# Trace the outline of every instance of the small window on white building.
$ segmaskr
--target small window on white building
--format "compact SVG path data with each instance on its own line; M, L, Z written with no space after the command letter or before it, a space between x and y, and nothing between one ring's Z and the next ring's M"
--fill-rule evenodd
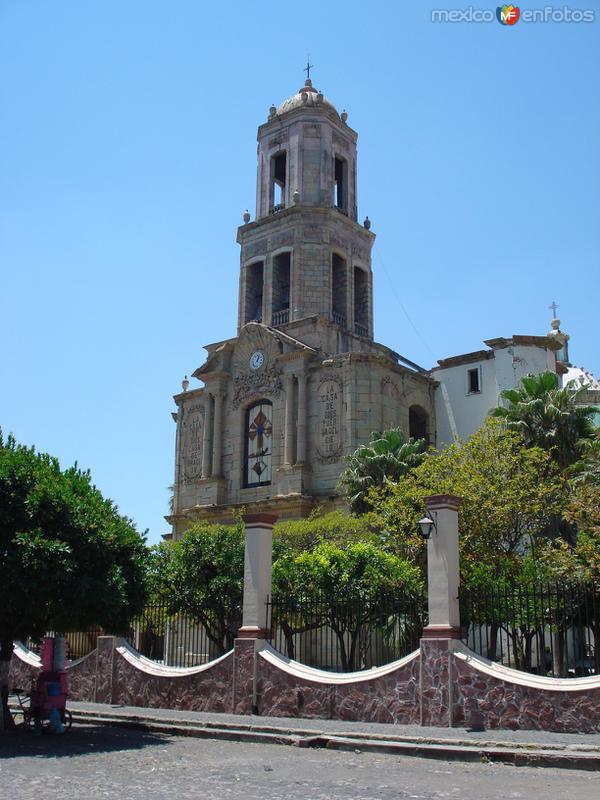
M481 381L480 368L478 367L467 370L467 394L481 393Z

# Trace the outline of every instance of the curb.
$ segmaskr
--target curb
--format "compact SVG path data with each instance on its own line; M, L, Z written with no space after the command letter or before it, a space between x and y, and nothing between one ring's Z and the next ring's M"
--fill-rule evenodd
M327 734L317 730L285 728L269 725L219 723L213 722L201 723L183 720L171 721L157 718L117 714L100 714L90 711L72 710L74 722L100 724L150 732L199 738L262 744L275 744L308 748L322 748L343 751L362 752L477 763L503 763L515 766L547 767L591 771L600 771L600 748L588 747L573 751L572 746L550 745L542 747L532 743L475 742L464 740L399 737L360 733L351 736L335 733Z

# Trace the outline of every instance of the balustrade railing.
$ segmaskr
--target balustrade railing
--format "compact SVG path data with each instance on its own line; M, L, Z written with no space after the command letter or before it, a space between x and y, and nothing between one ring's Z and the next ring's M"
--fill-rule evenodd
M289 320L289 309L286 309L278 311L272 313L272 326L278 326L283 324L287 324Z

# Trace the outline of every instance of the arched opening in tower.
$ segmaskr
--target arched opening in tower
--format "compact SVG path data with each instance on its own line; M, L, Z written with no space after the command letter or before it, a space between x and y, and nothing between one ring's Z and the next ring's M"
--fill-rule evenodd
M246 267L245 322L246 323L253 321L262 322L263 316L263 293L264 271L264 261L259 261L251 264Z
M272 324L275 325L287 323L289 320L290 296L291 260L291 252L284 252L276 255L273 259L272 307Z
M368 315L369 311L368 306L368 275L362 268L354 266L354 315L355 333L362 336L368 336Z
M346 261L336 253L332 253L332 321L342 327L346 327L347 309L346 310L347 284L347 274Z
M417 405L414 405L409 407L409 436L415 439L425 439L429 445L429 417L426 411L421 407Z

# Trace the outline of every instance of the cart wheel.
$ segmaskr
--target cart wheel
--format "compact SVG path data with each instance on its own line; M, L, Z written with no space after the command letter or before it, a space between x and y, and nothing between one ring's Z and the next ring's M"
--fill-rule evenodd
M66 730L70 729L72 725L72 714L70 710L66 709L65 708L64 715L62 721L64 726Z

